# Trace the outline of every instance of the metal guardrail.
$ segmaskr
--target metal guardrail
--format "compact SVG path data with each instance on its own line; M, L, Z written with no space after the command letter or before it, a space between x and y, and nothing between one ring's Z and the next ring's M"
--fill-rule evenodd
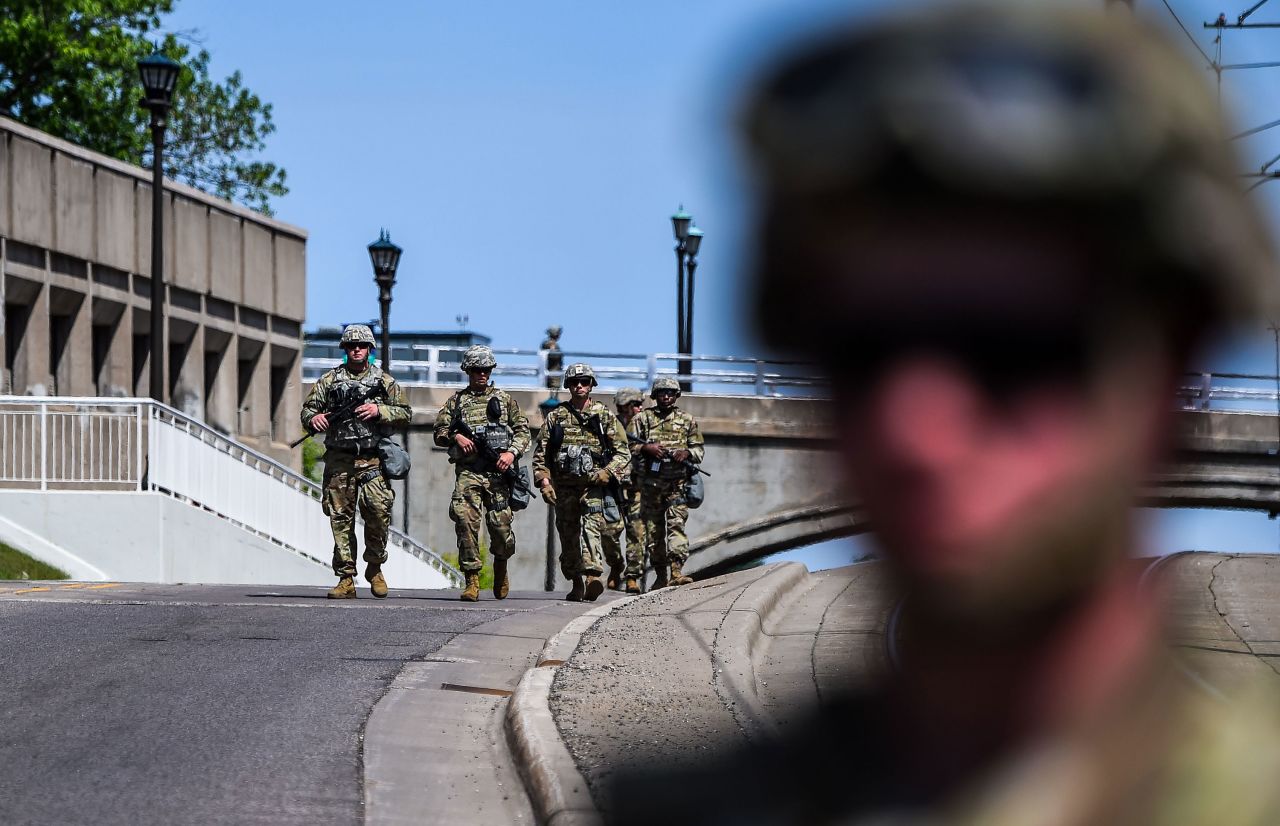
M628 386L647 388L660 376L694 384L697 393L768 396L825 397L826 383L808 363L726 356L664 353L646 354L508 349L493 348L499 364L491 374L496 384L508 389L536 389L559 385L563 370L548 368L548 355L558 355L565 366L579 361L591 364L603 388L612 389ZM405 386L461 386L467 381L459 366L465 347L414 345L393 347L392 374ZM339 359L307 357L302 360L303 380L314 381L325 371L339 364ZM308 343L314 345L338 347L338 341ZM690 362L689 372L680 372L680 362Z
M1280 415L1280 380L1274 375L1235 373L1196 373L1186 374L1176 393L1177 403L1181 409L1223 412L1242 412Z
M319 517L320 486L284 465L229 438L181 412L150 399L124 398L0 396L0 487L39 490L155 491L204 509L278 545L314 559L307 549L331 545L327 521ZM388 540L403 551L430 565L452 582L461 585L462 574L427 547L393 527Z

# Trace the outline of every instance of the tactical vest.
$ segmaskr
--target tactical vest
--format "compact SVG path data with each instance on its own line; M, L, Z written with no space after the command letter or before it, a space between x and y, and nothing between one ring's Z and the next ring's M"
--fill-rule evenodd
M337 410L354 397L380 396L384 394L383 385L383 374L379 367L371 365L358 375L353 375L342 366L334 370L334 383L329 387L326 402L326 410ZM375 422L365 422L353 416L330 427L325 436L326 450L336 450L354 452L368 452L374 450L381 435L382 428Z
M457 393L449 403L449 411L455 421L459 418L469 426L478 440L488 445L496 455L510 450L515 437L507 421L509 412L500 397L492 391L481 394L474 394L464 390ZM451 458L457 463L464 466L477 467L487 463L476 453L467 457L456 444L451 444L448 451ZM500 411L496 421L492 421L489 415L490 403L495 403Z
M554 410L548 417L547 426L551 428L562 428L563 436L558 436L559 431L553 430L553 439L558 439L559 445L555 453L546 457L547 465L552 469L556 483L587 484L595 470L607 465L607 458L599 436L581 425L571 411L562 407ZM598 415L606 434L612 425L611 415L601 403L592 401L582 413L584 419L589 420L594 415Z
M657 442L671 451L689 448L689 437L693 427L693 417L678 409L663 417L654 409L643 411L639 414L648 418L647 439ZM651 478L666 480L675 480L687 478L689 473L685 467L667 459L655 459L645 456L640 467L643 474Z

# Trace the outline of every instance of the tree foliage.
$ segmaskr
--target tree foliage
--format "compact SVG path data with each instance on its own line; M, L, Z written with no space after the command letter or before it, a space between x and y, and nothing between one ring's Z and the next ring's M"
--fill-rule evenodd
M137 105L143 93L135 61L155 51L163 16L172 11L175 0L0 0L0 114L86 147L135 164L150 165L150 115ZM167 176L270 214L270 198L287 194L285 170L258 157L274 128L271 106L245 87L239 71L219 82L209 77L209 52L190 46L190 37L167 32L158 38L160 51L183 65L166 134L164 165Z

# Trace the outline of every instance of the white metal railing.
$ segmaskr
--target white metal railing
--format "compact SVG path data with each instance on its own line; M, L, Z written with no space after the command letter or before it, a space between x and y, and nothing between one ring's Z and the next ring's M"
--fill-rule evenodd
M1236 373L1197 373L1185 375L1176 395L1178 404L1182 409L1191 410L1280 414L1280 384L1274 375L1267 375Z
M660 376L692 383L699 393L769 396L817 397L826 395L826 384L811 364L730 356L663 353L645 354L507 349L493 348L499 364L492 373L496 384L511 389L534 389L558 386L563 370L548 367L548 358L558 356L563 367L580 360L591 364L602 386L610 389L625 386L648 388ZM463 385L466 379L459 366L465 347L424 345L393 346L392 372L403 385ZM313 381L340 361L335 358L305 357L302 361L304 379ZM338 342L309 342L309 344L336 347ZM688 361L688 370L681 368Z
M326 564L307 551L332 545L332 536L319 510L320 486L276 461L229 438L178 411L149 399L0 396L0 487L47 490L130 490L159 492L201 508L278 545ZM425 546L393 527L388 542L435 568L456 585L462 582L461 573Z

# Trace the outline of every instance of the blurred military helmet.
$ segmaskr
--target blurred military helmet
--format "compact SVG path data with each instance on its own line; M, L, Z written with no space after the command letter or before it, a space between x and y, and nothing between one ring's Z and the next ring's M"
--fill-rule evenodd
M465 373L475 369L486 370L492 370L497 364L493 351L490 347L482 345L475 345L468 348L463 354L461 368Z
M614 403L616 407L622 407L629 404L635 403L639 403L643 404L644 397L642 392L638 389L629 387L618 390L614 396Z
M650 393L650 398L656 398L659 391L674 391L678 396L682 392L679 384L674 378L657 378L652 385Z
M564 375L564 387L568 388L570 380L578 378L589 378L593 387L599 385L593 370L588 364L582 363L575 363L566 368Z
M1217 101L1203 73L1160 33L1129 14L1106 12L1098 2L1086 8L1010 1L960 4L901 16L869 27L839 29L793 53L768 72L743 111L743 130L765 204L757 265L756 317L771 344L805 350L826 346L822 334L849 324L848 309L839 299L840 272L861 255L847 231L878 215L883 222L923 205L965 214L974 205L1081 234L1098 254L1099 306L1121 306L1109 297L1123 294L1124 306L1203 329L1269 311L1275 306L1274 253L1257 205L1245 195Z
M372 347L376 346L376 342L372 331L369 326L361 324L351 324L346 327L343 332L340 341L341 346L356 343L366 344Z
M553 339L559 338L562 333L562 327L558 325L549 326L546 331L547 336Z

